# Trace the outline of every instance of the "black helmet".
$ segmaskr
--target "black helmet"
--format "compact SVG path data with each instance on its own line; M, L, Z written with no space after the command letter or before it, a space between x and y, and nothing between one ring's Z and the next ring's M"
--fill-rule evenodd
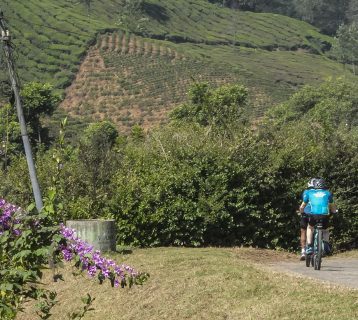
M314 188L317 189L325 189L326 187L326 183L324 179L323 178L319 178L315 180L314 184Z

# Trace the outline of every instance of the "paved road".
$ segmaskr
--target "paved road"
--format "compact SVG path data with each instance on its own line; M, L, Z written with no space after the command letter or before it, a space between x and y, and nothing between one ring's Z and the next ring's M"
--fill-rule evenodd
M312 267L306 267L305 262L282 262L279 264L273 264L272 266L275 270L293 273L321 280L355 289L358 289L358 258L346 258L342 259L332 258L324 258L322 262L321 270L316 270Z

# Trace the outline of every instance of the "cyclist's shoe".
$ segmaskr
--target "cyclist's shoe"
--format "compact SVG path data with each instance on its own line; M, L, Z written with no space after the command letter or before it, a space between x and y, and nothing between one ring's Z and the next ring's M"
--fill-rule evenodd
M304 250L301 254L300 259L300 261L304 261L306 258L305 259L306 255L306 254Z
M313 247L311 246L307 246L306 249L306 255L311 255L313 252Z

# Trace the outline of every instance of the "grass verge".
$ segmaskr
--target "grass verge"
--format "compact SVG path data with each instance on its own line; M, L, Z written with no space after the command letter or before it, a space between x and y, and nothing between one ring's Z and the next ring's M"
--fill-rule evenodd
M154 249L136 249L129 254L111 254L118 261L122 261L151 274L149 281L143 286L130 289L112 289L106 284L100 286L96 282L88 280L87 276L73 277L68 267L64 271L65 282L47 283L48 288L57 290L59 302L53 310L53 319L66 319L66 315L80 307L80 298L87 293L96 298L93 306L96 310L86 315L85 319L209 319L331 319L356 319L358 315L358 292L326 285L314 284L310 281L260 269L251 262L250 257L263 257L265 263L281 259L288 260L297 258L286 253L259 251L252 249L202 248L156 248ZM27 305L24 313L18 319L36 319L31 305Z

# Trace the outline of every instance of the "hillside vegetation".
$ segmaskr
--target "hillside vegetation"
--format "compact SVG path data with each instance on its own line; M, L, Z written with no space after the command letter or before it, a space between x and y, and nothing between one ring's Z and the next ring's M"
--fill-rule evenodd
M159 124L167 119L167 113L176 105L181 103L187 99L186 93L193 80L200 81L206 81L216 85L239 81L239 76L231 71L228 66L216 64L208 64L203 61L189 58L175 49L181 50L179 46L169 45L163 41L156 41L121 32L100 36L97 45L90 49L74 81L66 91L66 98L60 107L73 117L81 118L85 116L97 120L107 119L117 124L122 132L128 132L133 125L138 124L145 128L152 127Z
M327 78L350 74L341 65L325 56L331 45L332 39L320 33L309 24L287 17L274 14L245 12L219 7L204 0L186 1L144 1L142 16L149 19L140 31L135 30L137 44L143 43L143 51L129 48L135 36L116 32L121 28L118 23L121 11L120 0L93 1L89 13L83 4L64 0L56 1L12 1L4 0L2 6L15 42L20 76L23 81L49 81L62 90L70 85L79 70L76 80L68 91L68 97L56 117L63 117L65 112L77 117L78 121L92 121L105 118L114 121L122 131L127 131L135 122L147 127L165 121L167 112L176 104L183 102L190 82L204 80L217 84L236 81L246 84L251 90L255 115L261 115L266 108L276 102L282 101L303 84L319 82ZM93 69L87 64L91 56L93 61L104 61L99 65L93 64ZM98 34L111 30L116 33L97 38ZM154 50L144 49L144 42ZM84 58L91 44L95 45ZM110 39L119 42L113 46ZM81 60L85 64L80 68Z
M16 46L17 65L20 78L24 81L47 81L52 83L58 88L63 88L71 83L71 79L78 69L79 64L88 47L94 40L98 32L103 29L113 27L117 17L116 9L119 2L109 0L102 3L94 3L93 10L97 13L89 18L83 5L75 2L63 0L57 1L47 0L43 1L31 0L27 1L15 0L5 0L0 3Z

